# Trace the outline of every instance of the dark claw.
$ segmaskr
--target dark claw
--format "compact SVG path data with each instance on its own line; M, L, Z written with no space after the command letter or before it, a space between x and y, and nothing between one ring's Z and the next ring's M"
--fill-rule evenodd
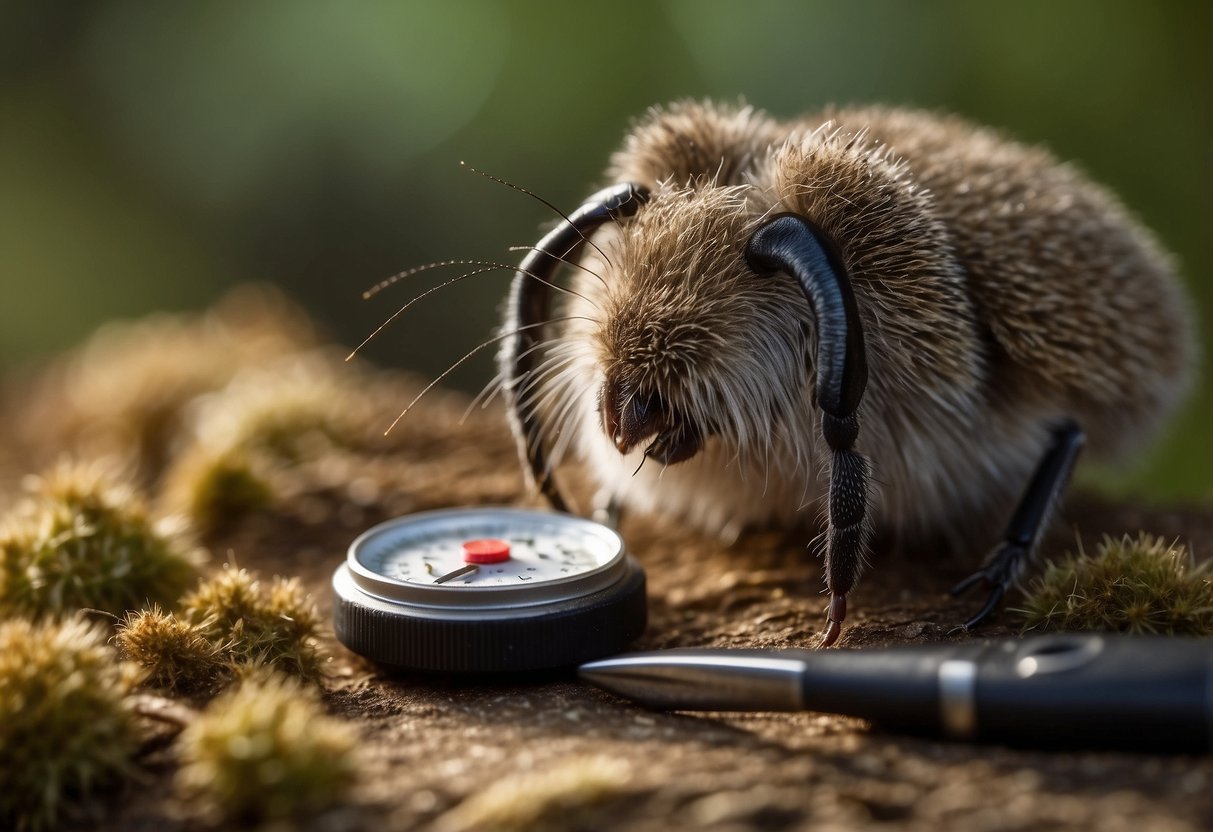
M990 587L990 594L981 610L957 629L967 631L978 626L993 613L1005 596L1008 589L1014 581L1012 575L1026 553L1022 547L1003 544L988 560L986 566L966 578L952 588L950 592L953 597L961 595L979 584Z
M950 593L954 597L964 594L970 589L979 584L984 582L988 583L991 580L984 570L979 570L966 578L951 588Z
M962 625L963 629L967 631L979 626L983 621L991 615L1001 602L1006 593L1006 584L997 584L992 590L984 606L977 614Z
M1084 442L1084 434L1076 423L1067 418L1053 429L1051 442L1035 471L1012 516L1002 542L987 559L981 569L956 585L951 591L954 597L981 583L990 588L990 595L982 609L959 629L966 631L979 625L995 610L1027 565L1034 549L1048 523L1050 515L1066 484L1072 467Z
M841 626L846 617L847 608L846 595L832 595L827 614L827 623L817 647L826 648L832 646L837 640L841 632Z
M841 632L841 624L833 620L827 620L827 624L817 645L818 648L827 648L833 645L837 640Z

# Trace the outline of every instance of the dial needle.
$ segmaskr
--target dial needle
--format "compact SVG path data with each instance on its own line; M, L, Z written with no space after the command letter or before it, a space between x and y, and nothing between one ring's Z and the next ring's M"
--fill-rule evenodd
M478 571L479 567L477 564L471 563L443 575L434 580L434 584L441 584L462 576L468 574Z

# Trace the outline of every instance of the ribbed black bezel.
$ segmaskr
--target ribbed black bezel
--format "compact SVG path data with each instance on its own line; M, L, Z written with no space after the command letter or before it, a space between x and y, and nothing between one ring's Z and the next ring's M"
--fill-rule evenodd
M406 604L385 601L362 592L349 579L345 563L334 574L334 630L339 641L353 651L379 663L413 671L464 673L514 672L569 667L621 651L644 631L647 616L644 572L631 556L626 556L626 572L617 583L590 595L545 605L504 610L467 619L437 616L432 609L423 610Z

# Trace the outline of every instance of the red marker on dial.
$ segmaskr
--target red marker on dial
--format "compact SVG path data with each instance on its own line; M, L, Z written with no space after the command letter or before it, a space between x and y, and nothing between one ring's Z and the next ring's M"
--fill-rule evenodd
M508 560L510 556L510 548L508 542L503 540L490 538L467 541L462 544L463 560L468 563L481 564L499 563Z

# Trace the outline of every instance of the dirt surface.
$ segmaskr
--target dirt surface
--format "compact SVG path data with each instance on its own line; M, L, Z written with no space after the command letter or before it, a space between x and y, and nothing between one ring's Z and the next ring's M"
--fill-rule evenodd
M330 638L325 645L333 657L324 693L329 710L359 724L364 742L363 777L355 804L299 823L307 829L406 829L517 828L659 830L690 828L745 830L880 828L923 830L1200 830L1213 825L1213 765L1208 758L1110 753L1050 753L970 746L884 734L857 720L818 714L683 715L645 711L559 673L495 679L444 679L388 674L347 651ZM513 447L499 410L475 411L461 424L465 398L438 392L408 415L389 450L317 460L300 468L300 486L288 501L207 540L215 567L228 556L264 574L300 575L328 614L328 582L351 539L369 525L400 514L437 507L494 504L527 505ZM822 621L819 568L805 550L806 533L748 533L731 547L651 518L626 517L621 533L648 573L650 624L637 649L689 646L802 647L811 645ZM966 637L948 634L978 601L954 602L943 592L981 558L939 560L931 552L876 551L873 567L854 596L841 647L913 644ZM1057 556L1073 544L1076 529L1090 546L1102 535L1144 530L1189 542L1200 556L1213 552L1213 512L1206 508L1145 508L1073 496L1044 551ZM115 798L98 830L163 832L202 828L171 798L172 747L161 745L146 754L147 778ZM9 447L0 452L6 491L35 463L36 452ZM1004 612L982 636L1014 632L1013 616ZM396 382L403 397L413 384Z

